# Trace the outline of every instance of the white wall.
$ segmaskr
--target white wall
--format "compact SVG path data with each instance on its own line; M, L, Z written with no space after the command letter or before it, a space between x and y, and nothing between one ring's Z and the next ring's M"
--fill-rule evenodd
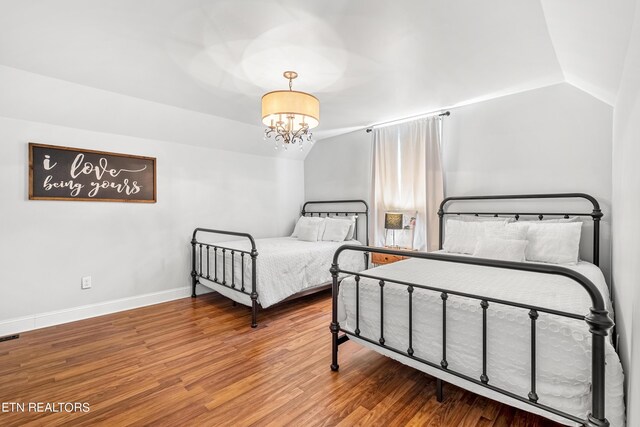
M445 121L443 155L446 195L459 195L514 193L587 192L598 198L605 214L602 224L601 266L608 276L610 253L610 228L612 117L612 107L568 84L560 84L453 109L451 115ZM305 193L308 198L326 198L336 195L369 199L370 188L371 137L362 130L317 142L305 160ZM586 228L585 237L588 242L590 228ZM587 243L584 255L591 250Z
M619 93L614 112L613 147L613 280L618 302L617 322L621 338L620 354L626 371L628 419L628 426L640 425L640 313L640 234L640 227L638 217L640 210L640 72L640 8L636 7L634 26Z
M362 130L322 140L315 143L305 159L304 171L305 175L305 196L307 200L363 199L368 202L370 195L371 165L371 136L363 130Z
M250 138L251 128L231 121L193 117L185 110L180 110L188 124L202 123L198 131L185 130L184 140L180 135L181 121L163 122L173 113L164 106L37 76L19 75L20 79L1 83L2 88L24 83L23 76L44 92L31 99L33 86L4 92L0 102L0 249L0 332L14 332L4 329L27 322L7 322L22 317L29 318L43 313L149 294L189 286L191 232L198 226L248 231L257 237L278 236L290 233L304 198L303 160L261 156L206 147L206 138ZM158 202L154 204L42 201L28 201L28 141L157 157L158 179ZM39 101L48 97L69 102L60 106L67 114L59 114L51 103L44 109ZM92 290L80 290L80 278L86 275L93 276ZM94 113L108 116L94 118L80 111L83 105L94 106L102 103L100 109L88 108ZM157 138L140 138L138 134L157 131ZM144 117L142 124L134 122L137 116ZM195 145L191 138L194 134L200 135ZM160 130L172 127L173 131L163 134ZM120 114L124 111L130 115L125 121ZM259 137L254 144L264 144Z
M274 150L273 145L263 142L263 128L227 119L73 83L0 65L0 116L110 133L188 144L273 157L304 159L306 152L298 150ZM212 95L211 102L225 104L226 100L215 99Z
M451 195L578 192L589 193L597 198L605 215L601 223L601 267L609 278L610 262L611 185L612 107L571 85L565 83L454 109L445 123L445 146L443 150L446 194ZM583 256L588 257L591 253L589 241L591 228L589 224L584 230ZM587 204L581 204L582 209L591 207Z

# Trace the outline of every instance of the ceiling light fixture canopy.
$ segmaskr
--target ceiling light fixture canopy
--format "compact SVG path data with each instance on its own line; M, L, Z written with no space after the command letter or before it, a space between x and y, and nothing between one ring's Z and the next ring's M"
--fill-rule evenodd
M280 90L267 93L262 98L262 123L266 126L264 140L274 140L276 150L279 142L286 150L289 144L298 144L302 150L304 141L313 142L311 130L319 125L319 100L313 95L303 92L292 90L292 80L298 77L298 73L294 71L285 71L283 75L289 82L289 90Z

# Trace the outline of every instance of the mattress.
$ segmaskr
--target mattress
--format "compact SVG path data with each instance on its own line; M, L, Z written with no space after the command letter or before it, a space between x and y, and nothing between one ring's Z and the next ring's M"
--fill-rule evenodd
M328 283L332 279L329 270L336 250L344 244L361 245L359 241L355 240L339 242L322 241L308 242L289 237L255 239L258 254L256 265L256 285L260 306L266 308L302 291ZM202 284L244 305L251 305L251 300L248 294L251 292L251 258L247 253L243 258L236 252L233 258L233 269L231 253L227 250L224 258L220 249L215 255L212 247L209 253L210 276L214 277L215 256L218 261L217 281L222 282L223 276L223 257L225 266L227 287L233 282L237 290L241 288L243 275L242 263L244 263L244 278L245 294L207 280L199 279ZM341 265L352 271L362 271L364 267L364 254L351 251L341 256ZM214 243L218 246L247 251L251 250L250 241L242 240ZM203 273L207 265L206 253L203 250Z
M580 285L570 279L560 276L420 259L409 259L366 271L372 275L555 309L580 314L587 314L591 305L590 298ZM584 321L540 313L537 323L537 391L540 403L583 418L590 412L591 396L591 335ZM530 321L527 310L498 304L490 303L487 313L487 373L491 384L526 398L530 389ZM447 302L447 359L450 369L478 379L482 372L482 310L478 300L449 295ZM438 364L442 358L442 301L438 292L415 288L413 295L413 355ZM408 348L408 294L406 286L388 283L384 286L384 331L385 345L404 351ZM354 337L354 341L418 369L474 392L570 425L570 421L483 387L465 381L445 372L426 366L406 357ZM611 342L606 340L606 415L612 426L624 427L623 373L620 361ZM380 287L377 280L361 278L360 283L360 335L378 341L380 332ZM355 278L349 277L341 282L339 297L339 321L342 329L355 331ZM589 278L598 288L606 300L612 317L611 303L603 274L597 266L586 262L581 262L570 268Z

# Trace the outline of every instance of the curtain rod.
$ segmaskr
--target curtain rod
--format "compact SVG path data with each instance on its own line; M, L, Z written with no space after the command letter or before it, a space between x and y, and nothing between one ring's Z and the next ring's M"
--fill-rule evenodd
M385 122L378 123L370 126L371 127L366 128L366 132L369 133L373 130L374 127L380 127L392 124L394 123L408 121L414 119L426 118L428 117L437 116L441 117L446 116L450 116L450 111L443 111L445 112L438 113L422 114L399 119L397 119Z

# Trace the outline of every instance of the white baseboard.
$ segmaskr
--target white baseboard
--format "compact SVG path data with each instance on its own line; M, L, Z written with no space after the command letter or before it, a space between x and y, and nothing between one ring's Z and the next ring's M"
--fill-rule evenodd
M188 297L191 295L191 286L172 289L114 300L82 306L61 310L42 313L23 317L0 321L0 336L8 335L85 319L113 313L161 303ZM209 289L205 290L199 289L198 294L206 293Z

